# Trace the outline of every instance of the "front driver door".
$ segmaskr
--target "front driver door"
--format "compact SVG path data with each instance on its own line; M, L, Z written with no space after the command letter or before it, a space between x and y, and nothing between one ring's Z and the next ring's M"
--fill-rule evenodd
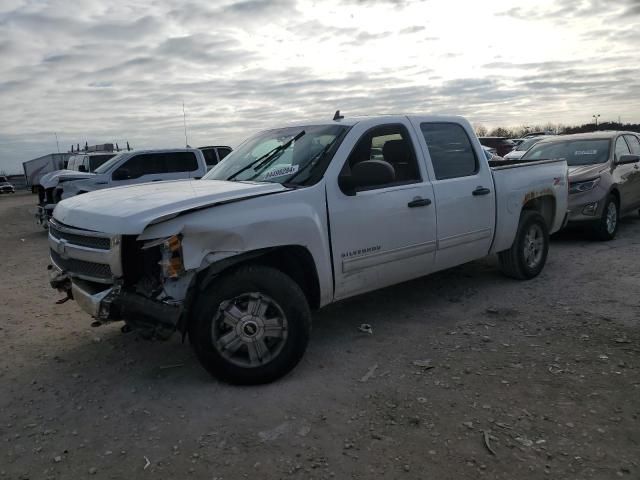
M377 126L361 133L341 171L341 175L348 175L352 166L361 161L373 159L386 161L392 165L397 173L395 181L386 185L359 189L355 195L346 195L335 178L327 184L327 194L335 279L335 298L340 299L424 275L432 271L436 244L436 228L435 205L432 187L420 156L416 155L416 144L404 122Z

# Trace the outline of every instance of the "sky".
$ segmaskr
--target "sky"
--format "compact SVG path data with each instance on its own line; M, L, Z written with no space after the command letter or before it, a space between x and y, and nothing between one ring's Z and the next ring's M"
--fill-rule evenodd
M393 113L435 113L464 115L473 123L493 127L551 123L583 124L599 113L602 120L640 121L640 0L467 0L322 0L1 0L0 11L0 171L21 172L21 162L56 150L67 151L71 144L130 143L135 148L184 147L183 102L185 106L188 143L192 146L223 144L234 146L256 131L306 119L331 118L338 108L345 116Z

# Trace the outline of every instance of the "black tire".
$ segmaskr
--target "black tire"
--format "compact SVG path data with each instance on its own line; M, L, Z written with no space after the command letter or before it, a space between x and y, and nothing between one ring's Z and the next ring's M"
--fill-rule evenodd
M593 229L594 236L601 241L608 241L614 239L617 233L620 218L619 205L617 198L611 194L607 197L601 217ZM615 216L613 226L610 225L608 217L610 208L615 208Z
M293 369L303 356L309 340L311 328L311 315L307 300L299 285L284 273L276 269L260 265L251 265L241 267L220 277L199 294L189 328L189 337L199 361L212 375L224 381L235 384L261 384L271 382L283 376ZM255 315L248 312L253 306ZM263 307L264 313L256 314Z
M543 217L537 212L529 210L524 210L521 215L515 239L510 249L503 251L498 254L500 269L505 275L515 279L526 280L536 277L541 272L545 265L549 247L549 235L547 226ZM534 237L531 243L528 235L532 235L532 231L537 233L538 237ZM532 245L533 241L538 247L537 249Z

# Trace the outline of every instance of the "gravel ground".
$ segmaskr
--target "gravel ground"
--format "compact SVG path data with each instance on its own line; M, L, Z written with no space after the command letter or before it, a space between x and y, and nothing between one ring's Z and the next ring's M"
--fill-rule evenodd
M94 329L75 303L55 304L60 295L47 286L47 234L33 223L31 213L36 197L23 193L0 197L0 244L3 254L0 287L0 479L169 478L239 479L246 478L524 479L535 478L579 479L640 478L640 332L637 313L640 300L640 218L623 219L617 240L605 244L586 240L581 232L565 232L553 240L547 265L540 277L523 283L501 277L492 258L342 302L315 314L313 338L305 358L291 374L274 384L258 387L232 387L215 381L200 367L190 349L177 336L166 342L142 340L134 334L121 334L118 323ZM362 323L372 324L372 335L357 330Z

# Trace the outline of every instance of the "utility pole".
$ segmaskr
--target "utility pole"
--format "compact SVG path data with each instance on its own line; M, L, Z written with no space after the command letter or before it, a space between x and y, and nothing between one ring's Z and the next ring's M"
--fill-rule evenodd
M56 138L57 152L60 153L57 132L54 132L55 138Z
M598 119L600 116L600 114L596 114L591 116L595 119L595 128L597 131L598 125Z

